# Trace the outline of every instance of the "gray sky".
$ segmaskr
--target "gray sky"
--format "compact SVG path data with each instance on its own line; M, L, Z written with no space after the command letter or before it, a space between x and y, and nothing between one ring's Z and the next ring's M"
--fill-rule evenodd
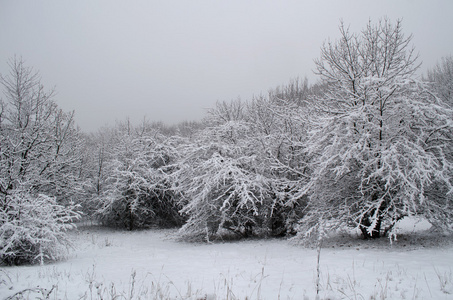
M0 0L0 73L7 73L7 60L15 55L22 56L28 65L40 71L44 86L57 89L56 101L65 111L76 110L76 122L84 131L94 131L100 127L128 117L137 124L144 116L151 121L163 121L170 124L185 120L199 120L217 100L249 99L254 95L263 93L294 78L307 76L311 84L315 82L313 59L318 58L323 40L337 38L340 18L354 31L360 31L370 18L373 22L386 15L391 19L402 18L405 33L414 35L413 42L423 62L422 70L433 66L441 57L453 54L453 0L447 0L308 0L288 1L208 0L116 1L112 0L42 1L24 1Z

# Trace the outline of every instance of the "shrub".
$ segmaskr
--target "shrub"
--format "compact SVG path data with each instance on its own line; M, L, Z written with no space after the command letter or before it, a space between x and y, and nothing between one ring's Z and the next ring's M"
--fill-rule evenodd
M55 198L44 195L40 195L34 196L27 193L17 193L6 197L6 202L0 210L0 260L2 264L11 265L17 265L27 263L43 263L47 261L53 261L63 258L65 253L70 245L70 241L66 237L65 232L75 226L72 222L80 217L76 206L71 206L67 207L57 204Z

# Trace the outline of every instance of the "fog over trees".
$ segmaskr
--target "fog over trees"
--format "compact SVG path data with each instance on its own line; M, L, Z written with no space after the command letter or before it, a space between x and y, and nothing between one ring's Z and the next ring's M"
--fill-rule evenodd
M73 113L61 112L53 98L53 93L42 86L39 75L17 57L10 60L10 73L0 76L3 92L0 105L0 254L2 263L14 264L43 262L62 258L69 243L64 234L78 219L91 220L106 226L130 230L157 227L178 227L180 237L185 240L210 241L220 238L233 238L282 236L308 239L317 238L320 232L328 233L349 228L355 229L365 238L396 237L395 224L404 217L413 216L424 218L437 228L451 232L453 221L452 197L453 61L451 56L444 57L421 79L414 74L420 66L411 36L404 33L402 22L383 19L376 23L369 22L361 32L350 32L345 24L340 24L340 40L326 41L316 62L317 83L309 85L307 81L298 79L247 101L218 102L200 122L186 122L172 126L143 120L138 126L127 120L92 134L80 132L73 120Z

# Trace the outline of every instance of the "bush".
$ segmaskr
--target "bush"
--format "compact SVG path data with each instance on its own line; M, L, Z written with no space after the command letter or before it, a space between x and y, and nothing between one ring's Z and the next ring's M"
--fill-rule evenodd
M156 226L163 227L180 226L184 221L178 212L180 208L175 201L175 194L170 190L171 186L167 172L167 167L175 157L173 143L150 124L146 122L139 126L135 127L128 123L118 125L113 132L106 136L108 146L101 144L98 152L102 154L102 165L98 165L100 176L92 182L99 182L96 190L99 195L96 199L97 207L95 215L104 225L132 230Z
M2 264L11 265L16 265L28 263L43 263L47 261L54 261L63 258L65 253L70 245L70 241L66 237L65 232L75 226L72 222L80 217L76 206L65 207L56 203L55 198L44 195L38 195L35 197L27 193L17 193L6 197L5 205L0 210L0 260Z

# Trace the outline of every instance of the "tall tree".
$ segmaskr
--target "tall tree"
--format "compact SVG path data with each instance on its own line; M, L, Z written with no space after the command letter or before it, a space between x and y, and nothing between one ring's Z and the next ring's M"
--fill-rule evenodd
M68 222L79 216L71 203L77 200L82 185L79 180L80 160L79 152L80 142L77 130L74 125L73 114L63 112L52 99L53 92L45 92L38 73L25 66L23 60L15 58L9 61L10 71L9 75L0 77L0 83L3 87L4 97L0 103L0 232L2 238L0 244L0 256L3 261L9 263L34 262L39 256L41 260L58 258L60 250L66 243L62 232L71 226Z
M385 18L374 25L371 21L361 33L350 33L344 25L340 25L340 39L335 42L327 42L321 49L321 57L316 61L317 73L327 88L317 102L318 116L312 123L308 152L314 158L312 167L314 171L310 180L300 194L310 195L310 212L302 222L302 230L308 230L323 220L324 226L335 228L342 226L354 226L360 229L365 238L377 238L390 231L398 220L409 215L424 215L435 225L449 224L453 221L451 176L453 165L446 155L449 143L448 136L452 132L451 110L435 97L424 83L417 81L414 74L419 66L414 50L410 45L411 37L404 37L401 21L392 22ZM434 184L442 187L444 197L434 197L428 192Z

